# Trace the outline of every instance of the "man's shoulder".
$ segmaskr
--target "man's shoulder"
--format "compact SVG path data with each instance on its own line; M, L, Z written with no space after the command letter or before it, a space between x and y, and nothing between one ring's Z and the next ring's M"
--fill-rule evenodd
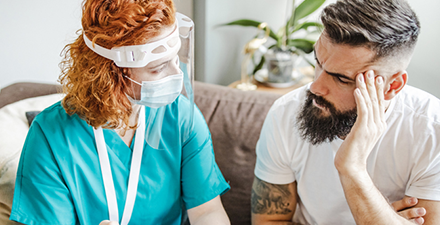
M304 85L284 95L275 101L271 109L272 110L279 110L288 111L291 113L298 111L300 109L306 98L306 92L310 87L310 83L305 85ZM292 114L296 116L296 113Z
M427 92L412 86L408 85L404 87L404 88L398 96L397 103L396 101L397 106L396 110L402 110L405 114L410 113L414 115L412 116L423 118L430 121L432 123L436 123L440 125L440 99Z

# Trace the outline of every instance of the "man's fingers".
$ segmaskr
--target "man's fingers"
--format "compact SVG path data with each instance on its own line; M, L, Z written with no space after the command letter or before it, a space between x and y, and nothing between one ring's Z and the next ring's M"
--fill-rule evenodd
M418 199L414 197L405 196L404 198L398 201L396 201L391 204L395 211L397 212L402 210L408 208L415 206L418 202Z
M385 110L384 90L384 81L382 76L378 76L376 79L377 99L378 97L379 109L381 114L381 118L384 118Z
M423 217L419 217L415 219L414 218L414 222L420 225L424 224L424 220Z
M424 216L426 214L426 210L424 208L420 207L416 208L411 208L404 210L398 212L399 215L409 220L411 220Z
M362 121L366 124L368 123L368 106L366 102L365 96L367 93L365 86L364 75L362 74L358 74L357 79L357 87L355 90L355 97L357 108L357 113L358 117L357 122L360 118L364 118L363 119Z
M369 90L367 88L367 84L368 80L366 80L367 78L363 75L365 74L359 74L358 77L357 87L360 91L364 101L367 107L367 108L369 112L371 108L371 103L369 94Z
M366 85L369 97L370 97L370 100L373 106L377 105L378 100L377 95L375 80L375 76L373 71L371 70L366 72Z
M424 219L421 217L416 218L411 220L410 221L416 224L420 225L424 224Z

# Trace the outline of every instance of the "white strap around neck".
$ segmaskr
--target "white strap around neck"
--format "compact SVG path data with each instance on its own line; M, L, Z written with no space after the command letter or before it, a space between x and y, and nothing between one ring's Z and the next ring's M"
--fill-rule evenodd
M141 107L139 114L138 125L135 136L134 150L132 156L132 160L130 169L126 200L122 219L120 225L127 225L131 218L136 197L138 184L143 151L145 136L145 107ZM109 213L109 220L112 221L119 222L119 217L118 208L114 184L108 154L102 129L100 126L98 129L94 129L95 139L97 146L98 153L107 201Z

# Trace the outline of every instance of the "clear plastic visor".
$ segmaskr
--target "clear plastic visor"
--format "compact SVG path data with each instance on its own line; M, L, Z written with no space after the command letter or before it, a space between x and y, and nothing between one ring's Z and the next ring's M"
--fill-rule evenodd
M143 45L122 46L109 49L99 46L88 39L84 32L83 37L86 44L90 49L99 55L114 61L118 67L131 68L132 72L142 74L141 80L130 77L133 93L126 93L136 100L141 100L141 90L144 82L152 82L164 80L174 80L167 78L179 74L183 75L181 92L174 102L157 108L151 107L146 107L146 130L145 139L151 148L160 149L164 149L166 144L163 138L167 135L163 126L168 123L171 118L178 117L178 128L182 138L181 143L183 143L190 137L193 128L194 108L194 93L193 89L194 79L194 23L190 18L180 13L176 13L176 23L172 28L171 34ZM178 107L178 115L174 115L175 111L171 107ZM169 83L163 82L165 86ZM155 73L160 75L155 77ZM132 81L137 79L137 83ZM164 71L162 66L166 67ZM153 70L157 69L157 73Z

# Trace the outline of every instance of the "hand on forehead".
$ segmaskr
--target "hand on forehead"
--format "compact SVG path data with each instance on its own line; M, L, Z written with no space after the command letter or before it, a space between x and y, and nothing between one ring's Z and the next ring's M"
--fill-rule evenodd
M321 36L315 45L315 56L318 63L323 66L323 69L330 74L340 74L354 81L357 74L366 72L372 69L376 75L380 75L386 77L395 73L398 72L399 64L401 64L392 58L385 58L375 59L376 53L372 50L366 47L356 47L344 44L338 44L334 43L325 35L321 35Z

